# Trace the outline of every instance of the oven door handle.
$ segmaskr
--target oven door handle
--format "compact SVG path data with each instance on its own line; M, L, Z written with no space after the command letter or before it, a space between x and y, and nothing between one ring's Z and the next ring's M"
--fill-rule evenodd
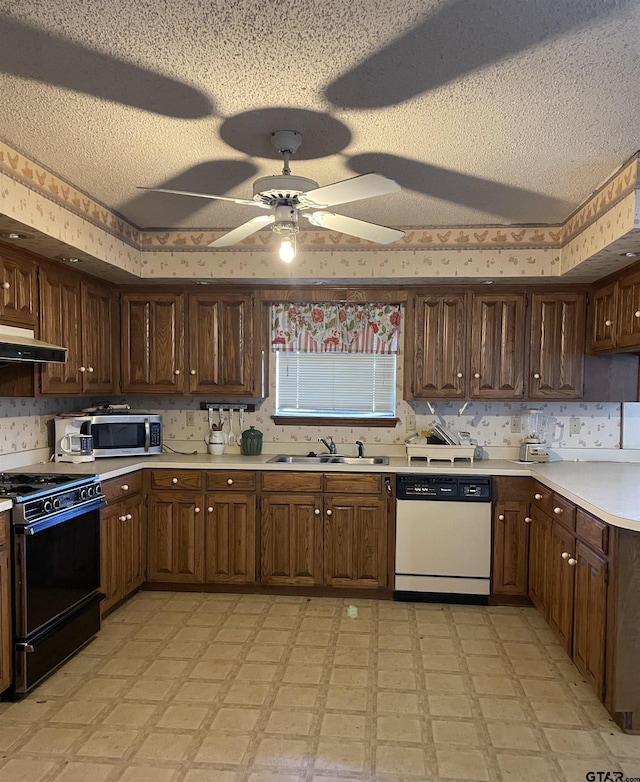
M150 449L150 423L149 418L145 418L144 421L145 443L144 445L145 453L148 453Z
M82 505L78 505L46 518L26 525L22 525L18 524L14 525L14 533L31 536L36 534L49 528L65 522L73 518L101 508L106 506L106 501L102 498Z
M35 648L32 644L21 642L15 644L16 651L26 653L31 653L35 652Z

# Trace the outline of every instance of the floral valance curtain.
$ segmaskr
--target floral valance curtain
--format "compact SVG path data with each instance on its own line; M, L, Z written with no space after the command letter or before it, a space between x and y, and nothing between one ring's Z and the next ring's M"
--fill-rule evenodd
M279 303L272 306L272 345L274 350L309 352L391 353L398 353L401 318L401 305L381 303Z

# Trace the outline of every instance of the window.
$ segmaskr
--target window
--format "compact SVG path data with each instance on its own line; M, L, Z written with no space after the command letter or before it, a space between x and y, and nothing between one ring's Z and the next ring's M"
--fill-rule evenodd
M396 354L276 352L276 416L306 417L365 418L394 418L396 398Z

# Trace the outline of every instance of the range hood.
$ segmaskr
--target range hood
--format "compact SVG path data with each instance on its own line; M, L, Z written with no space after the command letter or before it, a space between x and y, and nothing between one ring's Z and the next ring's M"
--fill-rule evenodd
M35 339L33 330L0 325L0 365L8 363L66 363L67 349Z

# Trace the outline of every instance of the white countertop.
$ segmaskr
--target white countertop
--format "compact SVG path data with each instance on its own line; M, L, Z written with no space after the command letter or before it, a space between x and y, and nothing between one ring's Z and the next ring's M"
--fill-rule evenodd
M413 461L409 466L406 457L391 457L388 465L353 466L349 465L267 464L273 453L250 457L231 454L212 456L206 454L182 455L167 453L149 457L107 458L84 464L46 462L28 466L28 472L44 472L78 475L99 475L101 480L108 480L143 468L180 469L239 469L285 471L359 472L405 474L437 474L515 476L532 476L553 490L612 525L640 532L640 464L620 462L570 462L556 461L545 464L515 462L508 460L486 460L470 463L466 461L431 463ZM1 510L8 501L1 501Z

